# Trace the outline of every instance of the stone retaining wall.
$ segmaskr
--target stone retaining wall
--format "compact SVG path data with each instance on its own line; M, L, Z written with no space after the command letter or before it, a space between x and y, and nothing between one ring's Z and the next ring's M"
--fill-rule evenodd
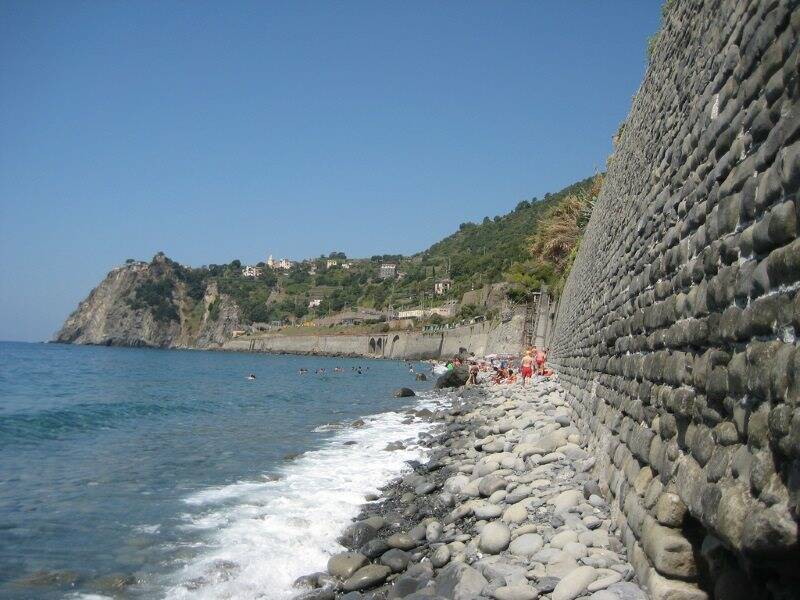
M598 459L596 471L613 506L638 577L656 599L792 598L800 591L800 555L797 544L800 485L800 293L800 241L798 237L800 166L800 102L798 88L800 9L796 0L681 0L668 2L663 26L652 60L612 157L605 183L562 297L552 343L552 360Z
M517 354L521 352L524 312L518 312L507 322L491 322L487 321L432 333L424 333L417 331L391 331L384 333L339 335L283 335L279 333L259 336L234 338L223 345L223 349L229 350L295 354L339 355L402 359L426 359L451 357L463 348L480 356L488 353Z

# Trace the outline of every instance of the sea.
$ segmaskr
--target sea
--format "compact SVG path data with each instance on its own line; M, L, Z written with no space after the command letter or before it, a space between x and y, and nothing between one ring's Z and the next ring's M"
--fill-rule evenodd
M432 391L430 382L417 382L403 361L18 343L0 343L0 599L86 599L125 598L282 600L293 596L292 582L300 575L324 569L329 555L342 549L336 539L371 494L427 457L414 440L433 426L420 420L404 424L407 408L439 408L446 402ZM417 397L394 399L393 391L402 385L417 390ZM389 451L386 444L400 440L408 442L404 449ZM429 372L429 366L415 362L415 371Z

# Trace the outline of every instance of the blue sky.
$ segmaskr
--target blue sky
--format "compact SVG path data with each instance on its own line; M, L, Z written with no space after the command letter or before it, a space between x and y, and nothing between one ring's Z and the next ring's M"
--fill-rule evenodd
M461 222L507 212L520 200L553 192L604 167L616 127L624 119L645 70L645 40L657 29L661 1L563 2L336 2L2 1L0 11L0 339L45 340L107 271L129 257L147 259L160 250L186 265L264 260L267 254L300 258L338 250L352 256L419 251L456 229Z

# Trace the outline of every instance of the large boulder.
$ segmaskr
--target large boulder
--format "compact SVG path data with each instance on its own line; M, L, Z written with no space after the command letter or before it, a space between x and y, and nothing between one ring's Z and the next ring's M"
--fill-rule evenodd
M511 553L519 556L530 557L537 553L543 546L543 540L540 534L532 533L526 533L515 538L510 544L508 549Z
M369 559L374 559L380 556L385 552L390 549L390 547L385 540L379 538L375 538L360 547L358 551Z
M547 501L554 506L554 511L556 514L568 511L578 505L583 499L583 494L579 491L573 489L564 491Z
M437 594L449 600L473 600L481 594L488 581L480 572L464 563L454 562L441 570L435 580Z
M370 564L361 568L345 581L342 587L346 592L365 589L378 585L384 582L391 573L391 569L383 565Z
M494 521L485 525L481 531L479 541L479 549L486 554L497 554L503 551L509 546L511 535L509 528L505 523Z
M538 589L531 587L533 586L522 584L515 584L513 585L502 586L494 590L493 597L497 600L536 600L539 595Z
M410 559L410 555L406 552L400 549L394 548L383 554L380 559L380 563L390 568L392 572L397 573L405 570L409 563Z
M352 524L346 528L340 537L339 542L346 547L351 548L357 548L365 544L377 536L377 529L367 522L361 521Z
M398 398L405 397L412 397L416 395L412 389L406 387L402 387L395 391L394 397Z
M467 367L462 365L462 366L455 367L442 375L437 380L435 386L436 389L459 387L465 385L469 377L469 372Z
M555 588L552 594L552 600L573 600L583 594L591 583L597 578L598 574L596 570L589 566L581 566L571 572L561 579Z
M358 570L367 563L367 558L362 554L355 552L344 552L332 556L328 562L327 568L329 574L340 579L346 579L352 576Z
M404 533L395 533L387 538L386 543L392 548L408 551L414 548L418 545L418 541L416 540L408 534Z
M392 599L412 597L419 590L424 590L430 581L430 577L425 574L412 573L406 572L395 579L393 584L389 591L388 598Z

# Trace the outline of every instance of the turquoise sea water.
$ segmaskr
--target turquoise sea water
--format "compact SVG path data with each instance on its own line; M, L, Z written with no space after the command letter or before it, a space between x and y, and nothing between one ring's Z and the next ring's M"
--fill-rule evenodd
M391 392L402 385L425 391L431 385L415 381L403 362L15 343L0 343L0 598L120 597L219 598L287 598L293 577L324 565L328 553L337 549L336 536L368 494L407 468L405 461L422 457L414 445L395 453L383 450L390 440L409 439L430 426L424 423L402 424L404 408L438 402L429 391L420 398L394 399ZM358 417L367 417L363 427L349 426ZM311 369L307 375L297 374L300 367ZM313 373L324 366L325 375Z

